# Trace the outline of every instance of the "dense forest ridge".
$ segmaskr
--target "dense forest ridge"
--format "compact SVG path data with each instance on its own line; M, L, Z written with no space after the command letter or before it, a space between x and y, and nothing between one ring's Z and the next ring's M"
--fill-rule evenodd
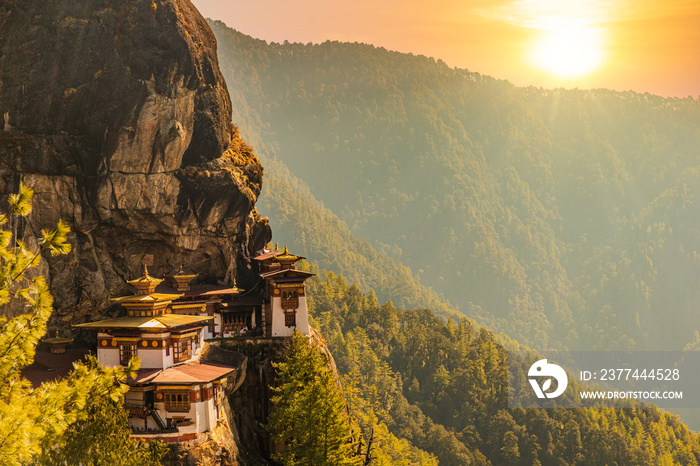
M562 91L603 92L615 94L628 95L632 94L649 98L668 100L690 101L697 100L691 95L684 97L665 97L661 95L647 92L628 90L622 91L603 88L571 88L563 87L549 88L535 85L523 86L516 85L505 79L469 70L469 68L451 67L440 58L409 52L402 52L389 49L369 43L356 41L351 42L328 39L322 42L291 42L287 39L282 42L269 41L253 37L228 26L225 22L207 17L206 20L217 35L219 29L227 29L243 37L247 40L282 50L286 48L300 48L323 47L329 45L338 45L356 47L362 47L379 52L399 55L436 65L442 73L447 70L465 76L471 81L510 86L517 89L548 93Z
M680 349L695 340L697 291L692 278L700 267L693 239L699 234L695 196L700 183L696 149L700 143L700 106L697 100L660 97L630 92L521 88L432 60L364 45L331 42L315 45L271 44L245 36L214 21L223 73L230 85L237 120L274 176L274 167L284 163L309 186L308 194L299 188L294 201L263 192L261 202L281 225L294 225L294 217L332 219L332 211L351 233L416 273L419 282L430 286L466 315L535 348L606 349ZM352 275L351 266L332 260L323 240L342 228L324 220L329 232L306 235L305 251L322 266ZM321 202L327 211L308 214L310 194Z
M387 432L408 445L386 439L377 453L378 464L435 464L418 451L407 449L407 445L421 449L445 465L512 465L695 464L700 463L700 437L688 429L678 418L651 405L633 405L626 409L596 408L559 409L508 409L508 359L513 357L497 341L492 333L463 318L459 323L444 321L427 309L401 310L389 303L379 304L373 292L365 294L354 284L331 272L322 271L308 281L309 311L327 340L342 378L351 413L364 432ZM517 361L525 374L531 362Z

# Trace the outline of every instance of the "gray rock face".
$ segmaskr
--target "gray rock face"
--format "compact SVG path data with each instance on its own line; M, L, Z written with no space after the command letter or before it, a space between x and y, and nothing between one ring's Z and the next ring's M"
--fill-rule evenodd
M231 102L218 66L215 39L206 22L188 0L51 0L6 0L0 3L0 192L5 196L16 191L20 182L35 189L34 210L21 232L27 240L40 235L41 228L52 228L61 218L72 227L73 253L59 258L43 258L63 325L103 313L111 297L126 293L125 280L139 275L142 261L153 256L149 271L157 276L176 271L180 264L199 274L202 281L230 283L234 276L244 287L254 280L249 268L250 254L272 238L267 219L261 219L254 206L262 184L263 168L231 122Z

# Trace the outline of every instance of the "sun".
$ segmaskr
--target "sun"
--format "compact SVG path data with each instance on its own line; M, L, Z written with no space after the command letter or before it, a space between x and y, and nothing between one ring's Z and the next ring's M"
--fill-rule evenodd
M598 69L602 65L604 57L600 30L594 27L570 21L560 20L554 20L537 29L541 30L541 36L534 42L531 53L531 60L537 67L555 76L563 78L576 78L590 74Z

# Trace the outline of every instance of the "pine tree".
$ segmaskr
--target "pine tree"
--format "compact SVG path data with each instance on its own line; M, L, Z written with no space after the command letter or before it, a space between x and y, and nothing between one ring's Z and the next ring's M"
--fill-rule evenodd
M153 466L161 464L160 460L168 450L163 441L153 441L147 444L143 441L130 438L127 412L123 408L123 396L112 397L99 393L89 395L86 407L86 417L71 424L64 434L64 441L60 446L43 451L39 460L40 464L62 465L125 466ZM100 370L98 360L90 355L85 364L92 370Z
M11 302L23 303L26 312L9 320L4 316L0 317L0 457L4 465L27 464L35 461L40 452L48 448L60 448L65 442L64 434L69 425L86 417L86 404L91 396L102 395L118 401L127 388L119 383L126 376L123 369L90 368L78 363L73 372L65 379L35 388L20 374L21 369L33 362L36 345L46 331L47 321L52 311L53 299L42 275L30 280L26 277L27 272L37 267L43 251L55 256L68 253L72 246L66 241L69 228L60 220L55 230L43 230L38 251L31 251L14 233L21 220L31 212L31 198L34 191L20 184L19 194L10 196L10 214L0 216L0 223L11 230L0 230L0 306L5 311ZM132 365L126 372L134 371L137 365Z
M307 338L295 332L291 340L291 355L283 362L275 364L279 385L273 389L276 394L271 398L275 407L269 418L268 427L274 438L283 445L283 451L275 455L275 459L286 465L359 465L362 459L356 455L357 445L354 439L350 420L347 414L346 403L335 377L317 346L312 346Z

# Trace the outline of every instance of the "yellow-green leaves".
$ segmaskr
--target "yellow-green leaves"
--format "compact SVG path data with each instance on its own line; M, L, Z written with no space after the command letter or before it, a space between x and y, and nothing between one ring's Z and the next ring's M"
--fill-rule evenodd
M0 320L0 464L30 464L46 445L61 445L61 436L70 424L80 418L88 396L92 393L123 393L117 382L123 378L123 372L89 369L79 366L67 380L45 384L36 389L20 374L22 369L33 362L37 343L45 333L47 322L52 311L53 301L47 282L41 276L28 280L24 275L39 264L41 250L48 250L53 255L64 254L71 250L66 240L69 228L62 220L54 231L43 230L39 251L32 250L16 238L20 218L28 215L32 210L31 199L34 191L21 184L19 193L9 196L9 213L0 215L0 225L9 226L8 230L0 230L0 306L7 306L13 299L23 304L25 313L8 320L3 316Z
M20 183L19 192L9 196L9 202L12 214L23 217L25 217L32 211L31 199L34 193L32 189L27 187Z
M126 414L121 409L128 386L124 383L128 374L134 377L140 365L137 357L131 360L128 369L100 367L95 358L90 358L84 363L76 363L72 372L66 379L45 383L35 389L19 372L33 361L38 341L45 334L47 323L53 308L53 300L48 285L42 276L28 280L26 273L39 265L41 251L47 251L53 256L67 253L72 249L66 238L71 229L61 220L54 230L43 229L39 244L39 251L35 251L15 238L20 219L31 212L32 190L21 184L19 193L10 197L9 215L0 215L0 225L10 224L8 231L0 230L0 306L5 306L13 300L23 303L25 313L9 320L0 316L0 465L50 464L94 464L147 465L158 464L165 451L158 445L151 446L131 441L126 423ZM111 418L115 412L119 414L118 421L103 418L106 412L92 409L94 403L109 403ZM103 435L96 437L92 434L95 426L102 426Z
M76 367L71 377L67 382L69 391L74 385L87 383L94 388L85 399L80 392L80 396L71 400L83 408L76 411L79 415L59 437L57 442L44 445L35 464L58 465L90 465L149 466L158 465L167 448L161 442L145 442L130 438L130 430L128 429L127 413L123 408L124 394L129 387L119 383L126 377L123 368L102 368L94 357L90 356L84 363Z
M71 250L71 244L67 242L67 235L71 230L63 220L59 220L57 228L53 230L42 229L42 238L39 244L42 249L48 249L52 256L69 253Z

